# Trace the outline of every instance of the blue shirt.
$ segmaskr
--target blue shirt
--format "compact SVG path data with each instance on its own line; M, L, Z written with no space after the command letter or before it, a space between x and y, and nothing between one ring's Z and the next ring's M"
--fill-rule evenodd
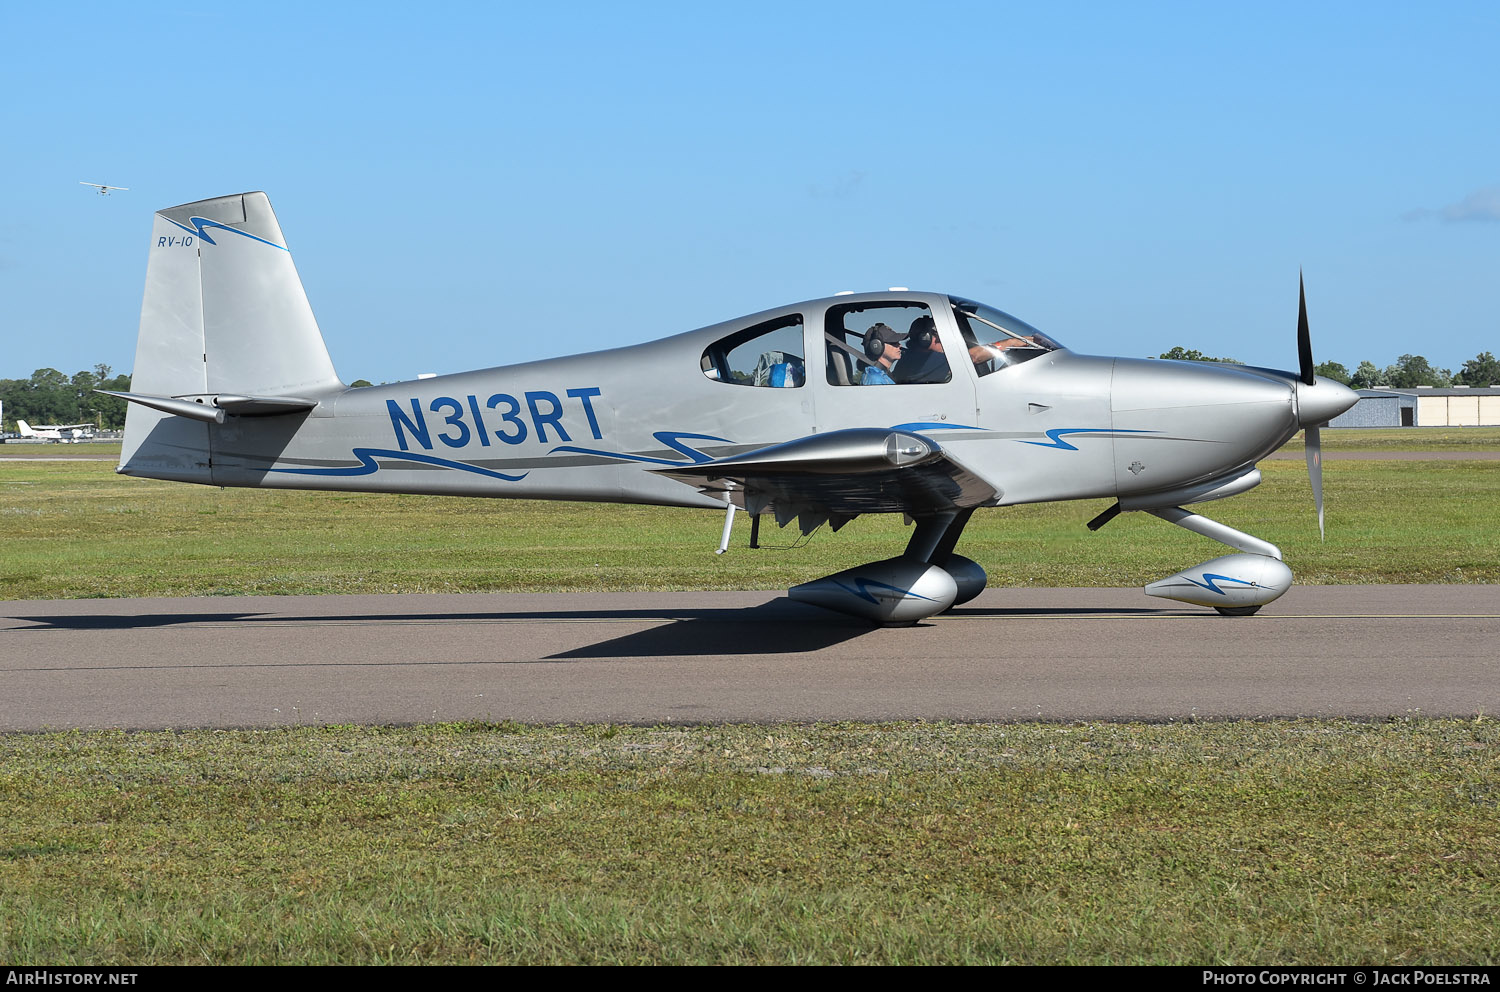
M884 369L877 365L865 366L861 380L861 385L894 384L894 382Z

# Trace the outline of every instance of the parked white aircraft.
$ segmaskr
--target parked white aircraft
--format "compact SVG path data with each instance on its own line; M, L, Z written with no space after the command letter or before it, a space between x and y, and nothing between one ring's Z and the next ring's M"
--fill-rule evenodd
M93 436L96 425L91 423L63 425L48 425L33 427L23 420L17 420L18 433L23 437L36 438L63 443L70 443Z

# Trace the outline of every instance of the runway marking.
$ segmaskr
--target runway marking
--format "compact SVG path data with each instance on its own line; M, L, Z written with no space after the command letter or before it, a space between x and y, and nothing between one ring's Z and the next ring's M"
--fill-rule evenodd
M248 623L260 626L291 627L313 626L324 627L384 625L423 626L435 626L461 624L599 624L685 622L695 618L667 617L573 618L483 618L387 619L373 617L366 619L321 620L314 618L300 619L294 618L246 619L241 621L194 624L191 620L181 624L203 627L226 628L241 626Z
M704 623L727 624L756 622L752 618L651 616L647 617L492 617L468 617L423 619L371 617L366 619L268 618L247 617L236 621L196 621L189 619L168 623L138 625L141 630L203 629L241 629L252 626L274 629L335 627L491 625L644 625L678 623ZM1182 621L1227 619L1210 612L1156 613L1001 613L929 617L925 622L966 623L1020 621ZM1253 618L1256 622L1312 620L1500 620L1500 614L1269 614ZM21 625L0 628L12 631L69 631L130 628L131 617L120 617L117 624L105 623L76 627L22 617L9 618ZM806 625L821 625L821 618L788 618L782 621Z
M1252 619L1257 622L1276 620L1384 619L1500 619L1500 614L1265 614L1250 618L1223 618L1212 612L1197 613L1127 614L1016 614L969 616L935 616L929 620L957 621L1020 619L1047 619L1070 620L1109 619L1177 620L1204 619Z
M179 664L156 664L28 667L4 669L6 674L65 672L169 671L233 670L237 671L267 669L374 668L510 666L531 665L560 665L586 661L606 662L620 660L616 655L584 659L543 657L506 659L436 660L325 662L292 661L282 662L251 661L234 663L190 662Z
M372 617L365 620L331 620L283 618L246 618L235 621L198 622L188 619L177 622L139 625L141 629L157 630L190 627L197 629L233 629L249 625L269 628L392 626L439 626L459 624L614 624L688 622L696 618L665 617L597 618L461 618L421 620ZM0 628L18 630L53 629L62 630L81 630L116 629L129 626L130 617L121 617L118 624L102 623L85 627L57 625L22 617L12 619L33 624L29 627Z

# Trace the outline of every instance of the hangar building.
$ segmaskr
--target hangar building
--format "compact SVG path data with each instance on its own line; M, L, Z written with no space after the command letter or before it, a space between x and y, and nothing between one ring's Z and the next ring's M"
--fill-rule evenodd
M1500 384L1487 387L1419 387L1412 389L1379 388L1356 390L1361 399L1355 406L1330 422L1329 427L1476 426L1500 426Z

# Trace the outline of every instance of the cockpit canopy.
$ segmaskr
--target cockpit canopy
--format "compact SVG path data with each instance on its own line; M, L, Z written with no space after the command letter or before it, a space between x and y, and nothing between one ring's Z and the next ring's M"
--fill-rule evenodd
M1023 363L1048 352L1061 349L1061 345L1054 339L1016 317L987 305L955 296L950 296L956 321L980 376L985 376L1004 368Z
M954 368L938 345L933 308L917 299L868 297L829 306L820 319L805 327L802 313L786 314L735 332L711 343L700 356L705 376L731 384L799 388L808 381L808 356L824 365L829 385L852 386L886 383L912 384L952 382ZM953 317L977 375L986 376L1060 348L1060 343L1025 322L996 308L960 297L949 296ZM901 358L870 341L877 328L895 341Z

